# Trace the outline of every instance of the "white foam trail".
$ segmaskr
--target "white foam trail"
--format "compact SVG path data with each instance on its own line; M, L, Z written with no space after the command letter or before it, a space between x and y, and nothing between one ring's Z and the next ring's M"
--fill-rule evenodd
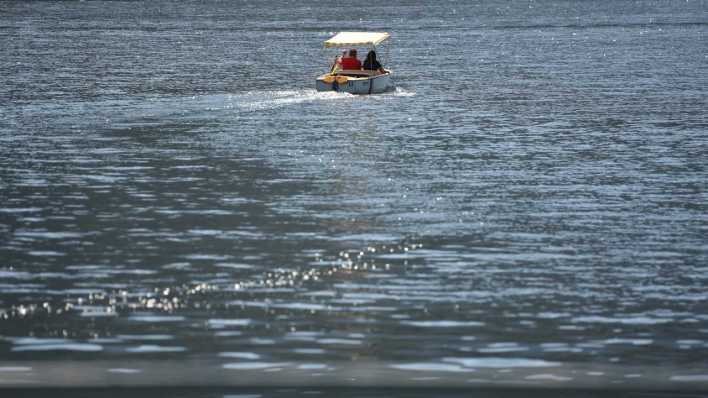
M229 97L240 100L236 106L241 109L251 111L270 109L307 102L329 100L352 98L352 94L336 92L319 92L312 89L306 90L263 91L257 92L250 92L243 96Z

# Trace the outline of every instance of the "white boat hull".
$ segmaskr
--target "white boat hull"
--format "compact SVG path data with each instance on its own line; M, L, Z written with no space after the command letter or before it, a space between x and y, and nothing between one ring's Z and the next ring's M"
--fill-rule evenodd
M318 77L316 81L316 87L317 91L332 91L345 92L353 94L378 94L393 89L393 85L391 79L391 72L383 74L367 77L349 77L346 82L338 83L336 80L330 83L325 82L325 75Z

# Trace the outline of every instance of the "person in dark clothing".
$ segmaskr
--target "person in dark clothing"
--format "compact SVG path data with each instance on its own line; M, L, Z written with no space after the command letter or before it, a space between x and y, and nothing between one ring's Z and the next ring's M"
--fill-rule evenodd
M369 51L363 64L363 70L373 70L377 71L382 74L387 72L377 60L375 51Z

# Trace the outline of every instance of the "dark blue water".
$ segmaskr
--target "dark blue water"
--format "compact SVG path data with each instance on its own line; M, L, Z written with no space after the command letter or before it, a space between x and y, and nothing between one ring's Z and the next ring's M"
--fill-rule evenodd
M3 2L0 11L0 386L69 386L151 385L418 386L429 388L517 387L706 389L708 378L708 1L542 1L506 2L489 0L477 3L355 2L345 6L310 2ZM389 31L393 40L378 50L385 67L393 70L396 90L376 97L315 92L314 81L338 52L323 49L321 43L339 30Z

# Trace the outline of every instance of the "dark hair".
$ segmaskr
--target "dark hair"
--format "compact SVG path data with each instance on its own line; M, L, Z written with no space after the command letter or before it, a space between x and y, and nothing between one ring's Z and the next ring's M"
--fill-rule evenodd
M375 62L376 60L376 55L375 51L371 50L372 51L369 51L366 57L366 61Z
M349 51L349 55L352 57L356 57L357 53L357 50L355 49L350 49Z

